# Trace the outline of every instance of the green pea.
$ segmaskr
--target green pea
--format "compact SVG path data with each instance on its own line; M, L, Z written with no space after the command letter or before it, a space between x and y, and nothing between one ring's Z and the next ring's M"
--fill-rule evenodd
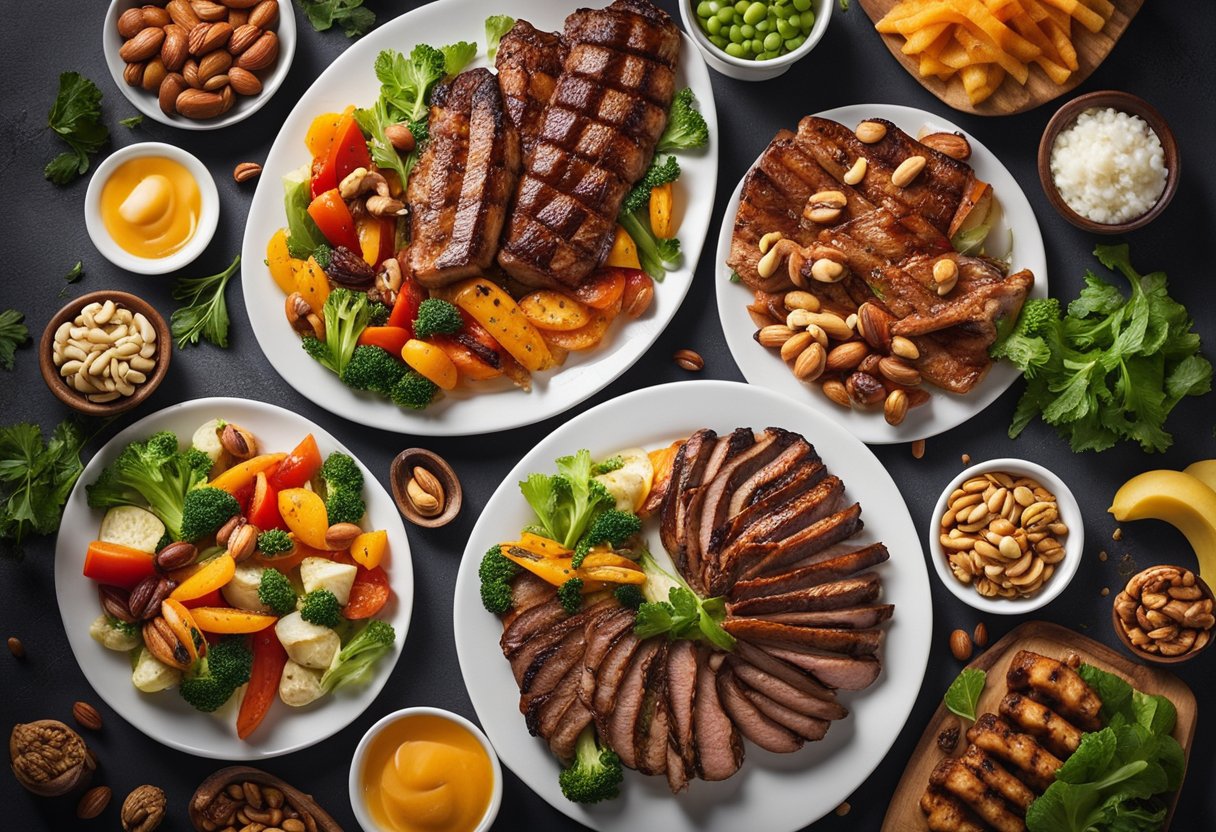
M763 61L770 60L779 56L777 52L766 51L756 56L756 60Z
M717 12L717 16L720 22L724 24L730 24L733 20L735 16L735 11L733 7L729 6L725 6Z
M796 13L792 6L786 5L776 5L772 7L773 16L780 19L784 19Z
M806 40L804 36L799 35L795 37L784 41L785 50L792 52L802 45Z
M772 30L774 24L767 19L765 19L756 24L754 28L758 34L764 34Z
M712 8L709 0L703 0L696 6L696 13L699 18L706 19L715 14L716 10Z
M776 29L782 39L792 38L799 33L799 28L795 23L791 23L788 19L777 20Z
M723 5L719 0L706 0L706 5L708 6L710 15L716 15Z
M718 35L722 27L721 21L715 16L712 16L703 23L710 36Z
M753 25L764 19L767 15L768 11L768 7L764 3L757 0L749 5L743 15L744 22Z
M815 15L813 11L808 11L800 14L800 27L803 32L809 32L816 20Z
M763 40L764 51L768 51L771 52L779 49L783 40L782 36L776 32L769 32Z
M734 5L735 10L739 15L743 15L751 5L751 0L738 0Z
M755 38L756 34L756 31L754 26L745 23L740 27L741 33L743 38L749 40Z
M812 4L812 0L793 0L792 6L799 12L805 12L811 9Z
M732 42L739 43L743 40L741 31L741 27L737 24L732 24L727 31L727 35Z
M718 35L714 35L709 38L712 43L720 49L724 49L728 46L729 42L726 38Z
M729 42L724 48L726 53L732 57L738 58L742 58L746 57L744 48L739 43Z

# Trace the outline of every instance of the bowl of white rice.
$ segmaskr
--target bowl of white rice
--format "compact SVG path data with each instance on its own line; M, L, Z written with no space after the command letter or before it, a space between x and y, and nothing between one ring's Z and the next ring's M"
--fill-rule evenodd
M1145 226L1161 213L1174 195L1179 177L1179 159L1175 138L1158 111L1140 98L1118 91L1100 91L1081 96L1062 106L1049 122L1040 143L1038 158L1039 173L1046 195L1063 217L1076 226L1096 234L1120 234Z

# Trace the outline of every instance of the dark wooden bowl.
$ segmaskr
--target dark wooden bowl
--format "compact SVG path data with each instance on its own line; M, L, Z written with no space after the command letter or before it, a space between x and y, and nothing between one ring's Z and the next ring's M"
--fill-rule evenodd
M1132 643L1130 639L1124 631L1118 615L1112 601L1111 612L1113 629L1117 637L1127 650L1139 659L1146 662L1165 665L1172 664L1179 664L1189 661L1208 649L1216 638L1216 631L1213 631L1207 642L1203 647L1178 656L1164 656L1142 650ZM1204 597L1210 599L1214 597L1211 587L1199 576L1198 572L1194 572L1196 580L1196 585L1204 592ZM1173 567L1181 570L1185 567Z
M104 417L113 416L135 408L152 394L162 381L169 367L172 353L172 337L170 328L157 310L139 297L122 291L105 290L90 293L75 299L59 310L46 326L39 345L39 364L44 381L53 394L70 407L89 416ZM157 337L156 363L144 382L136 387L133 395L105 403L91 402L66 382L61 376L53 361L52 348L55 333L63 323L73 320L82 308L93 302L103 302L111 299L117 304L144 315L156 329Z
M390 478L394 499L402 515L413 524L427 528L436 528L446 525L456 517L462 505L462 489L458 478L451 466L441 457L427 449L411 448L400 452L391 463ZM406 487L415 466L423 467L436 477L444 488L445 500L443 509L438 515L427 517L418 512L407 495Z
M259 769L247 766L231 766L215 772L202 782L192 797L188 810L191 822L195 829L202 832L208 828L204 811L211 801L231 784L239 784L246 781L277 788L296 809L304 811L313 817L320 832L343 832L342 826L327 813L311 796L304 793L277 777Z
M1038 172L1044 192L1053 206L1062 217L1075 226L1091 233L1107 235L1123 234L1140 228L1151 222L1164 211L1177 190L1180 174L1180 157L1174 134L1160 113L1144 100L1125 92L1108 90L1089 93L1073 99L1062 106L1049 121L1041 138L1037 159ZM1108 107L1142 118L1157 135L1164 151L1167 174L1166 186L1157 202L1144 214L1124 223L1114 224L1099 223L1077 213L1067 204L1057 190L1051 174L1050 163L1052 148L1059 133L1073 124L1078 115L1085 110Z

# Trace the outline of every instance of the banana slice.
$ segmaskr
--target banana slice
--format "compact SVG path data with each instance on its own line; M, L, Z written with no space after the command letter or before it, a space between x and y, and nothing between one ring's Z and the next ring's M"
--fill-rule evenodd
M596 477L616 499L616 508L621 511L636 512L645 501L653 484L654 476L654 468L646 451L641 448L628 448L613 455L621 457L624 463L622 467Z

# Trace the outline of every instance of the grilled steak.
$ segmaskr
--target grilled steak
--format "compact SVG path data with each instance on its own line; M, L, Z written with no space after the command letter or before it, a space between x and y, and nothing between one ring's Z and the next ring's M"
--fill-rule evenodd
M824 688L822 694L809 693L762 669L763 661L759 664L732 658L730 662L732 669L741 682L759 693L795 712L822 720L835 720L847 717L847 710L833 699L831 691ZM787 668L812 682L816 688L820 687L801 671L783 664ZM765 654L763 654L774 662L780 661Z
M708 654L704 650L698 662L699 667L694 712L694 738L696 749L697 770L700 777L708 781L724 780L733 775L742 764L744 752L736 726L725 712L718 696L716 678L723 658L721 654Z
M644 711L644 705L647 698L647 684L651 681L653 665L662 658L664 645L659 639L646 640L634 653L624 673L605 723L608 744L619 756L623 764L631 768L639 768L636 750L635 739Z
M802 739L761 712L745 694L734 675L727 669L717 675L717 690L723 707L743 736L765 750L777 753L790 753L802 747Z
M816 652L807 648L794 649L765 645L762 649L805 670L827 686L848 690L859 690L869 686L877 679L881 669L879 662L872 656L846 656L838 654Z
M890 618L894 610L893 605L867 605L835 610L804 612L773 613L754 616L759 619L795 626L823 626L860 629L874 627Z
M794 626L760 619L728 617L723 623L723 628L736 637L746 639L754 643L796 647L809 647L824 651L853 655L873 655L880 646L882 631L877 629L846 629Z
M876 573L872 572L834 582L816 585L805 589L774 595L728 602L727 609L729 616L744 617L763 613L816 611L842 609L872 603L877 597L882 586Z
M682 759L685 771L692 772L695 764L693 733L693 715L697 685L698 663L698 652L694 642L681 640L672 642L668 650L665 685L669 718L670 744ZM669 760L668 767L670 773L672 767Z
M781 540L743 546L737 554L741 567L736 574L748 578L799 567L806 561L816 557L827 548L848 538L860 531L863 525L860 516L859 504L854 504L832 514Z
M622 198L649 165L656 143L665 126L674 88L674 70L680 46L679 31L668 15L645 0L618 0L603 10L578 10L567 18L562 40L570 47L562 63L562 71L542 113L532 149L527 155L497 260L515 280L530 286L576 286L602 262L610 247ZM567 172L573 167L570 156L590 164L577 183ZM587 200L578 191L588 189L603 196L598 200ZM594 180L589 189L579 184L586 179Z
M783 705L760 692L742 684L740 688L745 697L765 716L788 730L801 739L817 741L823 738L830 726L830 721L806 715Z
M495 59L495 67L505 109L520 138L522 153L525 157L531 150L537 137L544 108L552 96L560 75L567 51L565 42L560 34L540 31L525 20L518 20L501 39Z
M668 487L659 510L661 542L675 563L679 563L684 544L685 522L684 517L691 489L700 483L710 454L715 446L717 435L713 430L703 429L695 432L681 445L674 458Z
M889 559L889 554L885 546L879 543L854 551L828 557L806 566L767 577L735 582L731 590L731 598L736 600L777 594L808 588L817 584L839 580L860 571L877 565Z

